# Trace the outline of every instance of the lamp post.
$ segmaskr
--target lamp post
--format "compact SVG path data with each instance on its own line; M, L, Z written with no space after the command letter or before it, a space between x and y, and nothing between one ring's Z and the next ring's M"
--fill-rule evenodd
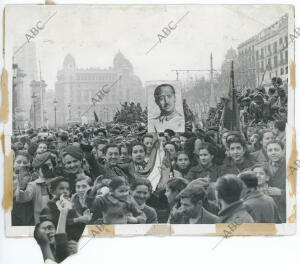
M33 112L34 118L33 116L34 121L33 119L34 123L34 127L36 130L36 111L35 100L37 97L34 92L31 97L32 98L33 106Z
M54 106L54 128L56 128L56 109L57 111L56 107L58 102L55 97L53 102Z
M13 63L13 103L12 101L13 114L12 119L13 117L13 129L17 128L16 127L16 115L17 99L17 90L16 92L17 84L17 79L18 69L18 65Z
M68 104L69 114L69 121L71 121L71 103Z

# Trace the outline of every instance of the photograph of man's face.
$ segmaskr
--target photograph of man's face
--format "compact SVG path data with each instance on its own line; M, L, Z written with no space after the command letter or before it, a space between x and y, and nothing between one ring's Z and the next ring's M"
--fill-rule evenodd
M158 106L163 114L170 114L175 111L175 107L176 99L175 92L174 88L168 85L163 85L165 86L159 86L155 91L155 101Z

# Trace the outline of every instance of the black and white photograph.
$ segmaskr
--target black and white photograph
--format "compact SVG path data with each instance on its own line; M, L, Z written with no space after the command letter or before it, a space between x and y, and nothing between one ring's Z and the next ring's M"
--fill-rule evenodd
M10 6L6 7L6 27L15 33L6 37L6 65L10 72L8 84L12 92L10 121L5 130L11 141L9 145L13 154L13 206L6 219L11 235L22 235L21 227L30 227L45 259L60 262L78 251L78 242L81 236L90 234L89 226L121 226L124 235L134 235L134 228L156 225L173 225L175 234L205 234L206 225L235 223L237 229L244 224L265 223L280 225L288 224L295 202L295 196L290 196L290 184L287 178L287 164L292 148L291 128L294 124L294 95L289 83L290 61L294 53L290 53L293 46L289 36L289 30L294 18L293 8L289 6L279 8L275 5L270 6L262 24L249 18L263 15L266 9L258 6L212 6L208 5L154 6L74 6L70 8L63 6ZM279 229L277 235L295 231L292 227ZM16 18L23 22L14 25ZM263 236L265 231L256 231Z
M147 89L148 109L148 132L163 132L168 129L169 129L175 132L185 132L185 123L182 103L181 90L179 86L180 82L176 80L173 85L167 82L162 82L158 85L159 84L154 85L148 84Z

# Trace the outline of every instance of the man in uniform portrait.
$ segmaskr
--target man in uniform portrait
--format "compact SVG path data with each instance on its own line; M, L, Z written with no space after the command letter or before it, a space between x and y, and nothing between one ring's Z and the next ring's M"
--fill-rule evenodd
M148 122L149 132L153 132L155 131L162 132L167 129L171 129L175 132L184 132L184 116L176 110L176 96L175 89L172 85L168 84L161 84L155 88L154 92L154 96L155 102L160 110L160 115L154 118L150 118Z

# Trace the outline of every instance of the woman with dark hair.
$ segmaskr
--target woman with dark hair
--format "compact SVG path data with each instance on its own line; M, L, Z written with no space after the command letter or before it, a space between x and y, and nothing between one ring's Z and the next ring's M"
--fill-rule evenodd
M189 157L189 155L184 151L180 151L177 153L176 162L173 167L173 169L179 171L184 178L185 178L191 168L191 163Z
M188 153L190 160L192 166L195 166L199 164L199 155L198 157L199 152L199 148L200 144L204 141L200 138L196 137L190 137L192 138L188 138L184 144L184 151Z
M220 168L220 174L221 176L227 174L233 174L237 175L244 170L249 168L253 166L255 162L248 153L247 151L247 147L246 143L241 137L237 136L233 136L233 137L229 139L227 143L228 147L228 152L229 158L225 159L224 163Z
M220 175L219 165L218 167L214 162L217 151L216 149L212 144L208 143L202 143L199 147L199 153L198 151L199 159L199 164L196 166L192 167L188 173L185 178L189 181L192 181L199 178L205 178L210 182L215 182Z

